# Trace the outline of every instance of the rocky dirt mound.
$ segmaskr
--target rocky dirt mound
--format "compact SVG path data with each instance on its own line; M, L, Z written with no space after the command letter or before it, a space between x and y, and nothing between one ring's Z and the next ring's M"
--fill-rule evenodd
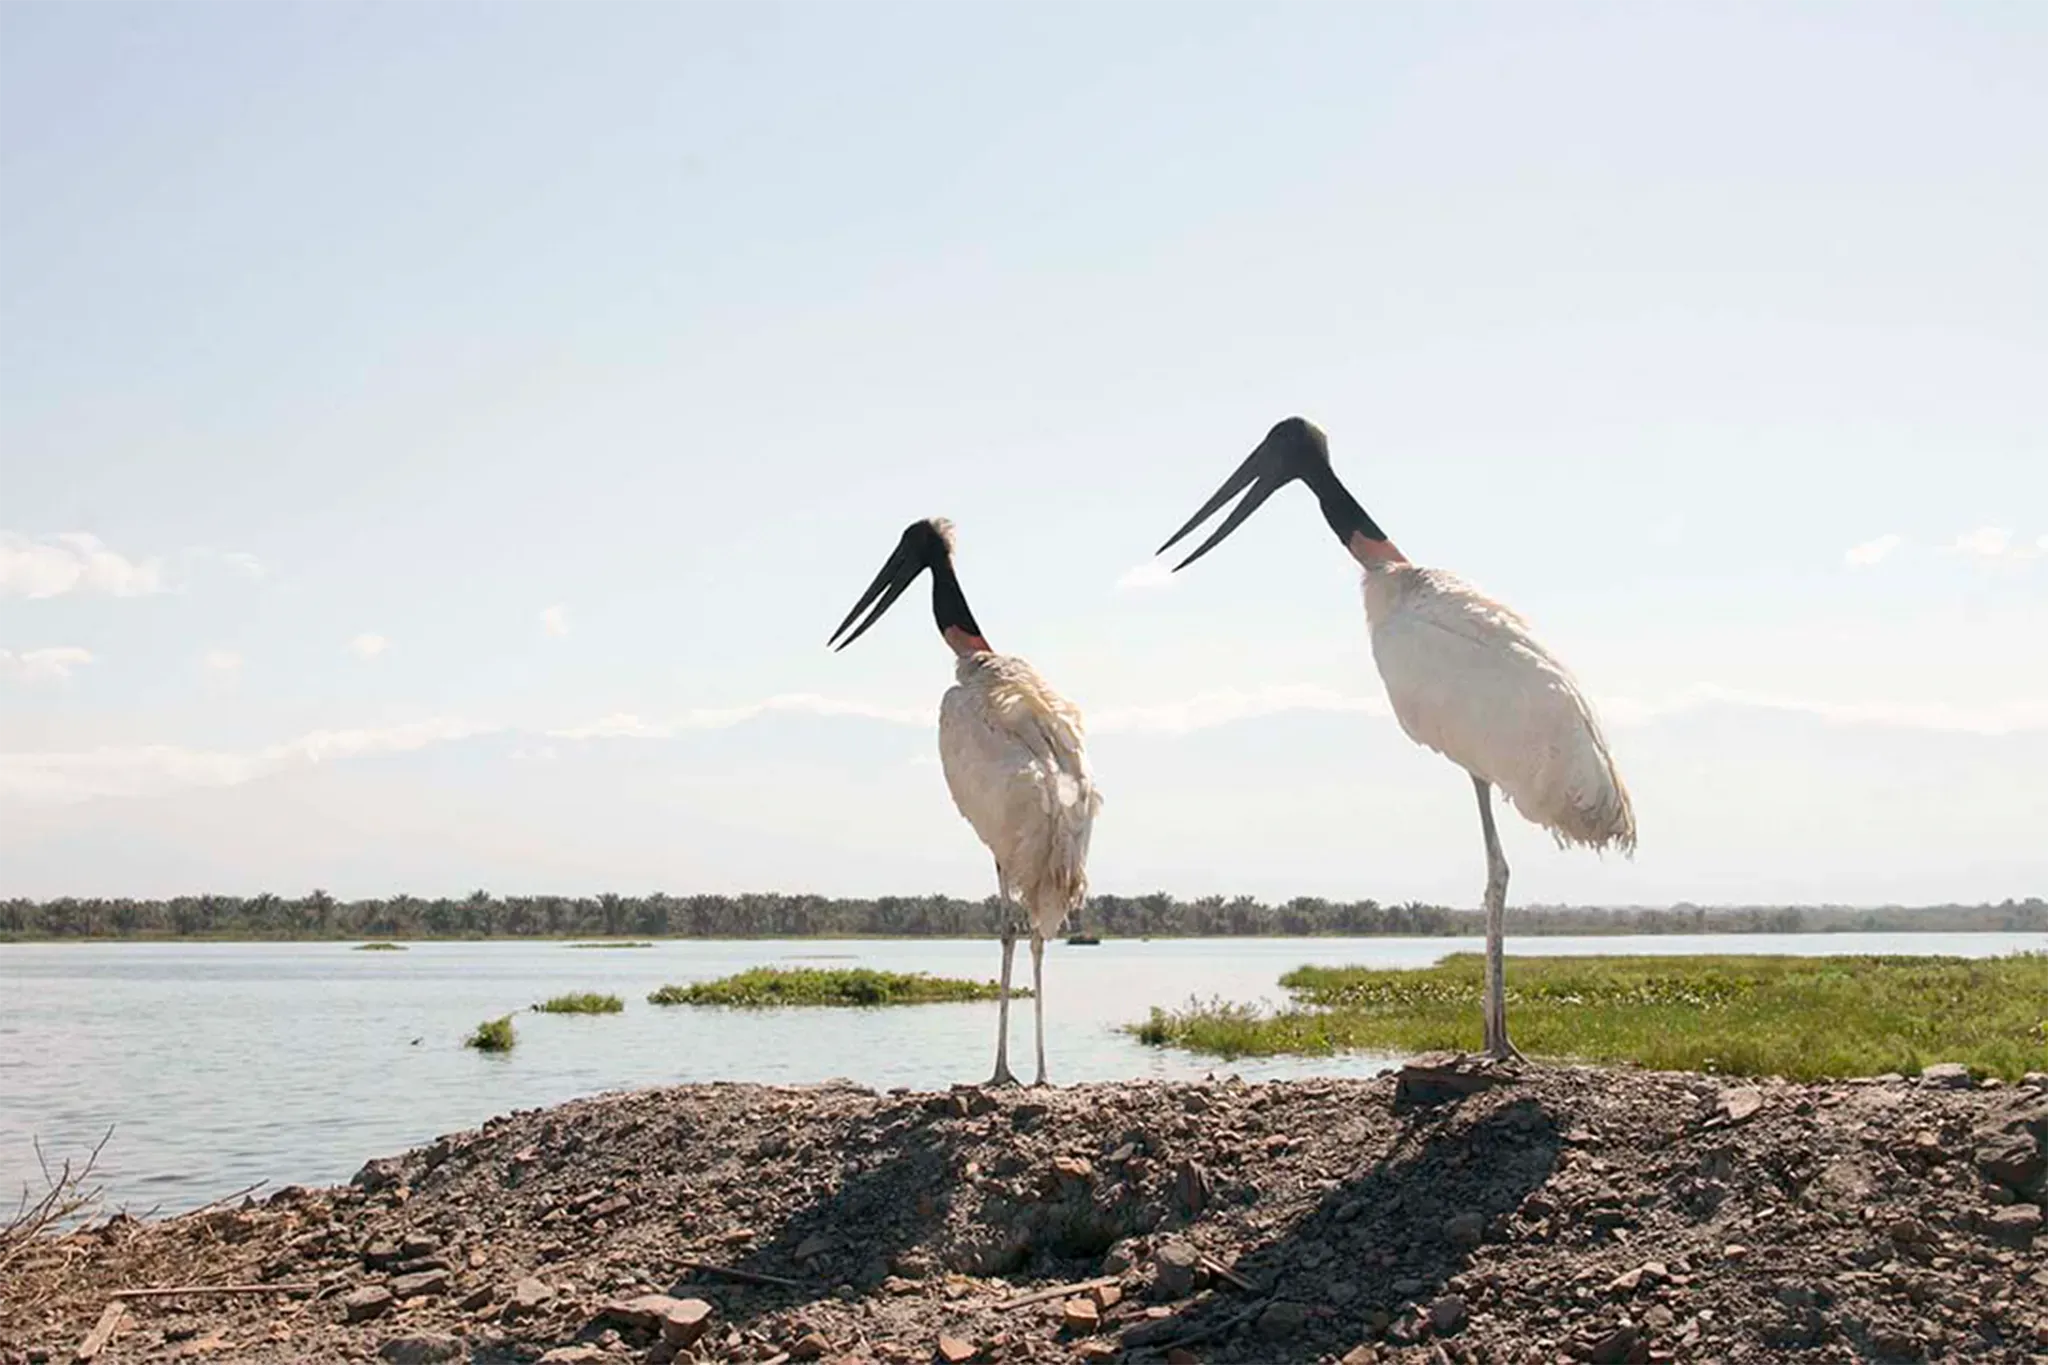
M1965 1074L1829 1085L1732 1086L1701 1076L1542 1068L1516 1074L1442 1063L1374 1081L1088 1085L1057 1090L883 1095L851 1086L795 1089L712 1085L613 1095L503 1118L363 1169L347 1189L299 1190L150 1225L122 1220L48 1244L0 1278L0 1360L205 1361L1557 1361L2041 1360L2048 1352L2048 1240L2040 1241L2048 1087L1974 1088ZM120 1292L192 1284L242 1290L143 1297Z

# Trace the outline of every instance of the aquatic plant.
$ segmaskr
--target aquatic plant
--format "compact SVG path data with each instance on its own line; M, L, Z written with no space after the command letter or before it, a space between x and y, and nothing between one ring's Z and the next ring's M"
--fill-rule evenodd
M480 1023L464 1042L464 1046L484 1052L498 1053L511 1051L517 1041L510 1015Z
M1962 1062L1979 1074L2016 1080L2028 1071L2048 1070L2048 953L1982 959L1892 956L1608 956L1511 958L1506 969L1517 1044L1527 1054L1670 1069L1809 1079L1897 1072L1910 1075L1935 1062ZM1460 953L1422 971L1303 966L1281 978L1295 1004L1278 1010L1216 1001L1151 1012L1148 1019L1124 1027L1142 1042L1231 1057L1361 1050L1397 1054L1480 1046L1483 959Z
M999 995L998 983L941 978L921 973L897 973L864 968L836 969L761 967L713 981L664 986L647 997L655 1005L709 1005L747 1007L808 1006L877 1006L991 1000ZM1029 997L1028 990L1013 987L1012 998Z
M534 1012L562 1014L601 1014L618 1013L624 1010L622 999L616 995L584 992L560 995L530 1007Z

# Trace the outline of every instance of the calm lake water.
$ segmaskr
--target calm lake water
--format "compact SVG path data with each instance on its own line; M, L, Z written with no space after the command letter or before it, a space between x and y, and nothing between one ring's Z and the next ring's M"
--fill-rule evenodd
M936 1088L989 1075L997 1014L994 1003L860 1010L738 1011L647 1006L644 996L659 984L712 978L757 965L848 964L992 980L1000 960L994 941L800 941L667 941L645 949L587 950L556 942L415 943L405 952L370 953L335 944L0 944L0 1192L9 1208L24 1182L39 1186L32 1140L54 1161L82 1155L110 1124L116 1129L101 1162L111 1202L137 1211L179 1211L249 1185L342 1182L368 1157L390 1154L502 1113L611 1089L711 1080L801 1083L847 1077L871 1086ZM1115 1027L1191 997L1279 1001L1278 976L1303 962L1416 968L1481 945L1478 939L1222 939L1053 943L1046 952L1048 1060L1054 1082L1152 1077L1370 1075L1398 1060L1366 1056L1229 1064L1139 1045ZM1981 956L2048 948L2041 934L1835 935L1511 939L1513 954L1900 953ZM492 1058L459 1046L476 1022L569 990L616 991L628 1004L623 1016L516 1016L517 1050ZM1031 1005L1012 1006L1012 1070L1031 1077ZM1020 945L1019 980L1029 985L1029 956Z

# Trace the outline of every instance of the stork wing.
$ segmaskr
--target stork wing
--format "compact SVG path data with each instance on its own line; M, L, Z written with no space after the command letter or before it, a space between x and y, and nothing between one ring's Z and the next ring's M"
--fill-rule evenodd
M1633 849L1635 834L1631 800L1613 762L1593 707L1568 669L1546 649L1519 615L1441 570L1402 569L1400 580L1373 609L1373 654L1396 716L1408 736L1498 787L1525 817L1549 830L1560 843Z
M941 711L941 759L955 804L993 854L1007 887L1041 920L1043 933L1055 932L1062 917L1085 897L1085 865L1093 820L1102 803L1089 771L1079 711L1057 695L1022 660L979 654L962 667L961 683L947 693Z

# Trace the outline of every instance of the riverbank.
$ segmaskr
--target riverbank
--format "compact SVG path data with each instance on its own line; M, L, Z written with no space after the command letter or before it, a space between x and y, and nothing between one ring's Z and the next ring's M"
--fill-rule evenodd
M1375 1081L1087 1085L1043 1091L878 1094L861 1088L707 1085L625 1093L515 1114L362 1169L348 1188L296 1190L154 1224L120 1220L45 1246L0 1274L0 1360L70 1360L92 1336L99 1361L928 1361L2037 1360L2048 1347L2048 1240L2039 1236L2048 1090L1979 1087L1952 1073L1851 1083L1731 1085L1694 1074L1414 1067ZM180 1285L265 1287L232 1294L122 1298L121 1291Z

